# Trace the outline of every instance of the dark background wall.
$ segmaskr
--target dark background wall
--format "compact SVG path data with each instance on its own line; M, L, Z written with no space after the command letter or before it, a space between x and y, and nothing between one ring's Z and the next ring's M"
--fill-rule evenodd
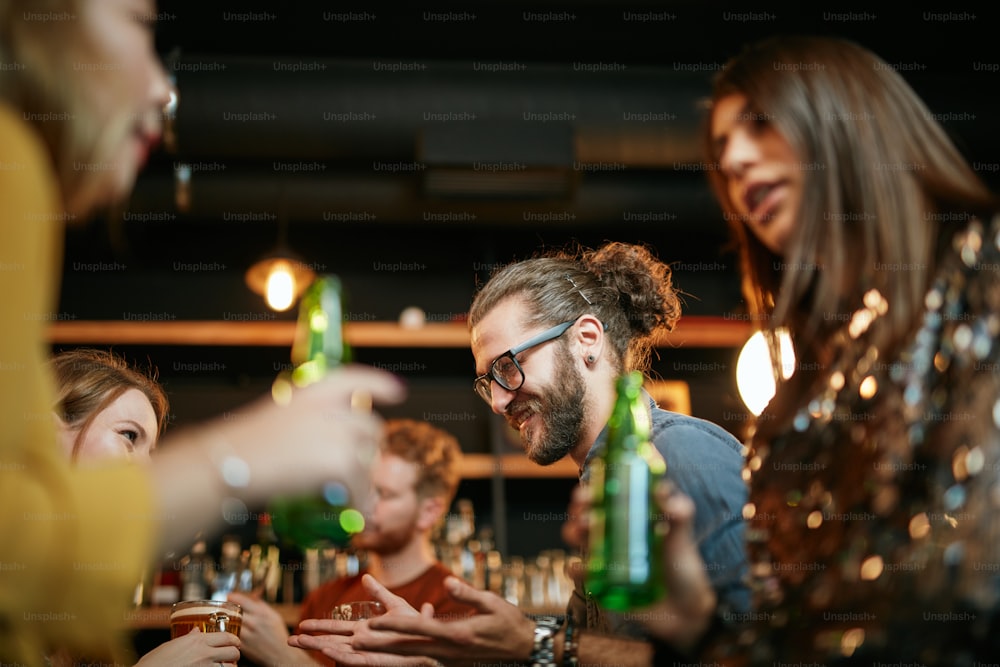
M68 234L59 310L64 319L121 321L143 318L176 320L289 319L292 314L272 314L244 284L244 271L286 234L288 244L316 269L341 274L349 291L351 313L359 320L395 320L406 306L420 306L433 321L462 320L477 286L496 266L572 242L595 246L607 239L646 243L675 267L674 281L685 294L685 314L737 319L743 314L736 267L720 214L704 182L705 163L697 151L700 105L712 74L747 41L777 33L814 32L847 36L875 49L914 85L984 178L995 185L1000 167L995 39L995 11L875 7L849 11L813 8L745 10L698 2L477 3L474 8L435 4L331 6L308 4L163 2L159 6L158 46L180 91L175 144L155 154L126 206ZM130 359L156 366L171 396L174 427L224 412L263 392L289 356L285 347L158 346L116 345ZM490 452L492 415L470 390L474 364L469 350L400 347L356 349L357 360L398 371L413 389L408 403L385 414L426 417L455 433L467 452ZM733 371L737 348L661 348L653 374L690 383L692 412L738 433L748 418L736 393ZM530 554L560 543L553 524L523 519L528 511L563 512L573 480L504 480L510 553ZM493 519L497 488L490 479L462 483L484 523ZM181 164L192 168L188 205L179 206L176 173ZM520 167L511 174L471 168L477 162Z

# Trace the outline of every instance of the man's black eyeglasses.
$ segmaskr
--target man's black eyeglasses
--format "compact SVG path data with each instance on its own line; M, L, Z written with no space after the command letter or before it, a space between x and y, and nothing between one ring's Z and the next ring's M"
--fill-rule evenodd
M500 386L509 391L515 391L521 387L525 379L524 372L515 356L533 347L555 339L562 335L577 319L573 319L559 324L535 336L493 360L487 373L476 378L474 382L474 389L479 396L488 403L492 405L492 382L497 382Z

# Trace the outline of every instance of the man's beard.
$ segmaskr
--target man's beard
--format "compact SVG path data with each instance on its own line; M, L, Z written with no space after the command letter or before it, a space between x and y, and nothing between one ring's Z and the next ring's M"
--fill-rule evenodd
M354 536L351 541L352 547L365 550L383 556L391 556L405 549L414 540L414 530L401 529L396 531L380 532L376 534L362 532Z
M545 398L532 397L522 401L512 403L507 412L517 414L526 406L541 419L541 427L522 432L522 438L528 458L540 465L551 465L568 455L579 442L586 413L584 380L566 347L560 346L556 354L555 382L547 389Z

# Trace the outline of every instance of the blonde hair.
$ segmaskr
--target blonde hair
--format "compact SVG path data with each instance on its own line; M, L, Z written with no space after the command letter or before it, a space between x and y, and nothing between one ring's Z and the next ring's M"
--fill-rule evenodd
M125 111L108 122L96 117L91 108L94 92L87 89L88 77L80 75L80 66L92 61L99 51L80 24L85 15L83 3L77 0L0 0L0 61L11 64L0 72L0 100L13 106L37 132L47 149L56 178L67 218L71 220L89 218L103 202L102 169L81 168L81 165L113 164L113 150L130 131L133 122ZM44 15L54 20L43 20L32 17Z
M87 348L81 348L58 353L49 361L57 384L56 412L63 422L79 430L70 458L75 461L88 428L99 413L129 389L137 389L144 394L152 406L157 422L156 438L163 434L167 424L169 402L165 392L157 380L157 372L153 369L145 373L129 365L125 359L109 351Z

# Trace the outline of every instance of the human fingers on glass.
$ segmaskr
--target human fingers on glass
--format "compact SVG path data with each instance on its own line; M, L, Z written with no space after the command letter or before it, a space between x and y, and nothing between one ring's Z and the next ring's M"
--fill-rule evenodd
M492 403L492 382L497 382L500 386L509 391L515 391L521 387L525 378L523 370L516 358L517 355L531 348L555 339L562 335L577 319L573 319L558 324L542 332L519 345L512 348L492 361L487 372L474 380L474 389L479 396L488 403Z

